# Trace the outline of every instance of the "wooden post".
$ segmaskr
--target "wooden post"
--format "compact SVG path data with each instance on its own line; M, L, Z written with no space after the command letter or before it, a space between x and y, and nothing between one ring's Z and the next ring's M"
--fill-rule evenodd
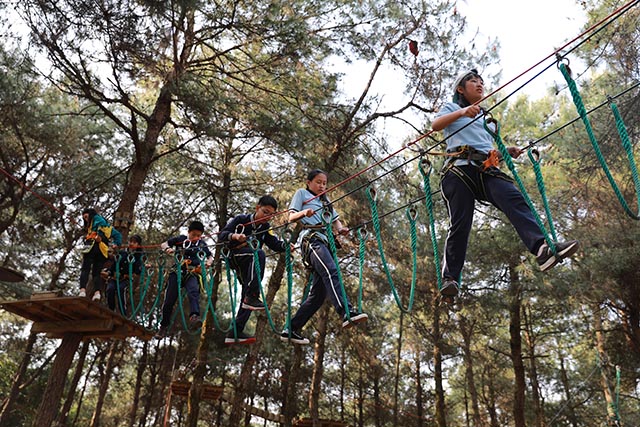
M65 333L58 348L56 357L53 363L51 371L33 426L36 427L50 427L53 423L57 415L67 375L75 354L79 346L83 336L81 333Z

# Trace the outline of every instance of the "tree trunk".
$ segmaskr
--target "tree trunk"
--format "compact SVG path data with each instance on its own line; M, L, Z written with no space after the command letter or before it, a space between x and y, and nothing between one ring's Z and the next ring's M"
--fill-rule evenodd
M510 297L509 308L510 322L509 326L510 340L511 358L514 370L515 382L513 409L515 427L526 427L525 414L525 392L526 388L525 377L525 370L522 355L521 322L521 313L522 301L521 284L515 268L511 265L509 269L510 282L509 289Z
M433 331L434 343L433 355L434 369L435 395L435 415L437 427L447 427L446 414L445 399L443 383L442 360L442 349L443 341L440 329L440 308L438 304L437 297L433 298L434 310Z
M474 366L473 356L471 350L471 343L474 327L474 322L470 322L465 316L461 315L459 321L460 333L463 339L463 344L462 348L463 352L463 359L465 366L465 377L467 390L471 398L472 425L476 427L483 427L484 424L480 413L478 395L475 383Z
M63 392L67 374L80 343L82 339L82 334L76 333L65 333L63 337L60 345L50 373L46 388L33 425L35 427L50 427L56 418L60 402Z
M560 361L560 367L561 381L565 395L565 398L567 402L565 411L567 414L567 418L571 424L572 427L579 427L579 423L572 402L571 389L567 373L564 362L564 358L560 353L559 357Z
M149 343L148 341L144 341L142 349L142 353L140 358L138 364L136 371L136 379L134 387L134 392L133 401L129 413L129 427L134 427L137 413L140 401L140 397L142 386L143 377L148 359L149 354L148 349Z
M400 370L402 346L403 327L404 317L404 312L400 312L399 330L398 334L396 355L395 368L394 385L393 408L393 425L398 425L398 406L399 392Z
M490 364L487 364L485 368L485 372L487 387L486 385L487 391L486 402L487 410L489 414L490 424L491 427L500 427L498 421L497 407L497 403L495 387L493 382L494 374Z
M607 408L608 425L617 427L620 425L617 413L617 409L614 397L612 384L607 373L607 367L609 366L608 357L605 347L605 339L603 330L601 314L599 306L595 306L593 310L594 327L596 342L596 347L599 355L601 376L601 384Z
M284 403L283 411L282 411L286 419L285 427L291 427L292 421L297 414L297 400L296 398L298 394L297 387L298 376L300 375L300 365L303 358L303 351L300 346L296 345L292 347L294 354L289 369L287 370L288 376L285 374L281 380L286 383L286 399Z
M309 395L309 407L310 417L312 418L314 427L318 426L319 414L319 400L321 389L323 374L323 365L326 348L325 344L329 309L325 303L320 310L317 317L316 326L318 333L318 337L315 343L314 350L314 363Z
M375 406L375 422L376 427L382 427L384 424L384 413L382 409L382 400L380 386L380 370L376 369L373 373L374 373L373 382L373 403ZM358 399L361 403L364 399L364 387L362 379L362 371L360 371L360 387L358 387ZM362 427L364 421L361 417L359 426Z
M424 427L424 411L423 406L424 402L423 391L421 380L421 356L419 348L416 348L415 360L416 362L415 366L416 396L416 410L417 420L416 427Z
M24 351L24 355L13 381L9 393L5 399L2 406L2 410L0 413L0 426L7 425L13 405L19 394L21 384L23 383L28 367L31 361L31 355L37 338L37 334L30 331Z
M255 383L253 380L253 371L262 351L264 341L259 339L250 347L237 381L231 408L230 422L229 426L232 427L239 425L244 400L249 396L254 395ZM271 274L267 287L266 298L267 305L271 307L277 293L281 286L285 271L285 257L280 255L274 269ZM256 337L263 337L270 326L266 316L260 316L257 321L255 333Z
M537 371L536 339L531 322L530 308L524 306L523 310L525 338L527 345L529 357L529 368L532 393L532 397L536 418L536 427L545 427L546 425L544 410L544 403L541 394Z
M149 365L149 383L146 389L146 399L143 407L143 411L139 420L138 427L143 427L147 425L147 420L150 415L158 380L158 365L160 350L160 341L158 341L155 346L152 362Z
M110 344L109 351L107 356L104 374L101 379L96 405L92 418L90 426L93 427L99 427L101 414L102 409L109 385L116 364L116 355L118 355L120 345L120 341L112 340Z
M75 369L73 377L69 386L67 396L61 412L58 417L58 424L61 426L66 426L68 415L72 407L75 396L77 390L77 386L81 378L86 358L90 345L90 341L85 341L82 346Z

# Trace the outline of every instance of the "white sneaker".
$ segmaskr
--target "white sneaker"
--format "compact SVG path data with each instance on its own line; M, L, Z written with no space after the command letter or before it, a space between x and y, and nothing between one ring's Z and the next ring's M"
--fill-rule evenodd
M86 292L84 288L81 288L78 295L80 297L86 297Z
M100 301L101 297L101 295L100 291L95 291L92 298L92 301Z

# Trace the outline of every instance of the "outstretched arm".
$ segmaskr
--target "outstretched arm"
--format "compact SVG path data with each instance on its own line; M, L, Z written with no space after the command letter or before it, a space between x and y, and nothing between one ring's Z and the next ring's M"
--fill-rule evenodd
M443 115L438 117L433 121L432 126L433 131L439 131L443 129L462 117L466 117L473 118L479 114L482 108L478 105L473 104L473 105L468 106Z

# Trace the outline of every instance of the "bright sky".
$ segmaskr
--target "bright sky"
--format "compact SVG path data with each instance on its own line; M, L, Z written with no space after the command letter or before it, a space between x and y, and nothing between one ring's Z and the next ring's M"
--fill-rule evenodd
M582 26L586 21L586 16L576 0L540 0L534 1L512 0L467 0L458 2L458 9L467 19L470 33L478 30L477 40L483 44L490 39L497 39L501 45L500 51L502 75L500 85L504 84L531 67L580 34ZM544 95L547 87L555 81L559 82L563 81L562 75L555 67L551 67L522 90L533 98ZM504 89L508 91L513 90L540 71L554 59L550 59Z

